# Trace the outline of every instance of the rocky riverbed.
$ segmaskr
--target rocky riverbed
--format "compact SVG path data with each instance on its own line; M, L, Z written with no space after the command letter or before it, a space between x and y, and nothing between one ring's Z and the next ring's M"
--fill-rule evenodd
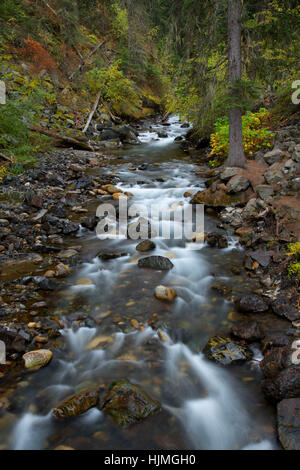
M299 430L300 369L293 359L295 342L300 336L299 292L297 283L287 276L287 243L299 240L299 148L298 123L277 132L273 151L256 155L246 170L224 168L209 170L202 156L193 150L184 152L180 147L186 125L175 121L139 125L141 145L131 146L136 135L121 149L113 144L118 136L108 134L112 149L109 156L102 153L67 149L54 151L42 158L36 167L17 177L6 177L1 184L0 219L0 281L0 338L7 346L7 363L0 366L0 430L11 430L19 448L103 448L117 446L127 449L132 436L137 449L146 444L136 430L116 431L115 425L138 423L148 436L151 425L167 426L169 438L163 438L163 448L240 448L252 442L276 441L271 412L277 406L278 434L282 446L287 449L300 449ZM97 206L109 201L117 207L120 196L139 201L158 199L167 205L206 203L205 244L199 256L187 254L183 244L166 244L156 239L140 242L99 242L95 236ZM220 395L223 367L230 365L237 380L250 384L249 408L257 415L258 403L267 409L258 420L260 430L249 437L251 427L237 404L233 415L239 416L243 434L237 428L228 439L204 437L217 432L206 420L212 410L218 410L217 426L230 424L224 406L230 412L234 395L226 402L224 389ZM92 412L92 427L83 437L72 423L68 432L62 433L59 420ZM45 390L35 402L27 397L36 393L39 373ZM17 440L24 429L32 433L32 444ZM111 417L102 430L96 424L104 414ZM45 430L44 441L35 440L36 428ZM148 439L154 449L164 432ZM211 389L219 388L215 403L209 402ZM208 372L201 354L201 350L212 362ZM47 382L58 393L57 399L46 387ZM55 433L49 437L50 424L54 418ZM147 372L133 372L142 365L147 365ZM191 422L197 404L198 422ZM14 446L6 438L3 448ZM269 408L260 392L259 387L270 404Z

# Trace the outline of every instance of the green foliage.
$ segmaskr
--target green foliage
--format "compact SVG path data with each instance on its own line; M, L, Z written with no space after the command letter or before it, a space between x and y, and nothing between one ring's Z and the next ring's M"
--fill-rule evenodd
M120 39L125 38L127 37L128 29L128 13L126 8L121 8L118 2L116 0L112 5L113 18L112 19L112 30L115 36Z
M289 265L288 268L288 273L289 277L292 277L298 280L300 280L300 242L295 242L297 243L292 243L288 245L289 252L286 254L293 259L292 260Z
M89 86L92 92L94 93L101 90L102 102L110 104L115 110L124 102L137 107L141 105L140 97L135 89L134 82L126 77L120 69L120 62L118 61L108 67L102 68L94 68L87 74Z
M274 134L265 127L264 126L268 119L269 114L267 110L262 107L258 113L254 113L248 112L243 116L242 121L244 145L244 150L246 155L251 155L260 149L270 147ZM221 163L228 155L229 147L229 121L227 117L222 118L218 119L215 125L215 132L211 136L212 155L216 156Z
M24 1L20 0L2 0L0 4L0 18L4 21L12 24L17 22L23 24L27 19L28 12L28 8Z
M261 97L262 87L258 84L249 80L245 80L236 80L236 82L228 87L228 91L227 92L222 100L220 100L220 104L223 104L225 109L235 108L239 108L244 112L248 110L255 101Z
M5 105L1 105L0 124L0 148L2 152L14 160L25 161L30 161L34 160L34 154L40 151L47 138L40 136L33 136L28 126L39 122L40 113L42 108L42 103L45 97L45 93L39 87L29 94L28 88L24 86L19 89L19 96L14 99L8 98Z

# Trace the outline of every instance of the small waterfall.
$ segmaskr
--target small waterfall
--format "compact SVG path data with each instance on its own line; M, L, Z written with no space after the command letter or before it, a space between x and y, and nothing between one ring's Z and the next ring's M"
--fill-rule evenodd
M181 409L168 407L177 417L181 422L187 433L188 441L194 449L203 450L228 450L241 449L247 442L250 431L255 427L246 410L245 405L235 392L235 384L229 373L204 359L203 355L193 354L187 346L177 343L166 347L167 352L166 369L167 373L174 384L184 381L188 378L180 373L180 364L184 359L190 369L190 373L198 378L205 396L185 399L183 395ZM247 444L251 446L266 449L273 447L269 441L264 441L258 444ZM197 394L197 390L189 380L189 395Z
M25 413L18 423L14 431L12 439L13 446L13 450L40 450L44 448L46 439L50 435L51 431L51 425L52 417L50 412L47 416L39 416L29 413Z

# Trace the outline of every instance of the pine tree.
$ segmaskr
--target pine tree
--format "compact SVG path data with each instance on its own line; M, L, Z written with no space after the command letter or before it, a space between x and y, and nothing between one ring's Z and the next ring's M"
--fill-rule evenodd
M242 5L241 0L228 0L228 61L229 71L228 75L229 85L233 86L238 84L242 77L241 37L241 25ZM242 111L240 107L230 107L229 112L229 153L226 165L236 167L246 167L246 159L243 146L242 117Z

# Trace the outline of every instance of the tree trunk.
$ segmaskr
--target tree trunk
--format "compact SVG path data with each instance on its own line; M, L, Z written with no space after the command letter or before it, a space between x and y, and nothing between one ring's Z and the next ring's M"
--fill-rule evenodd
M241 79L242 75L241 50L241 26L242 4L242 0L228 0L228 43L229 65L229 86L234 84ZM229 111L229 154L226 164L227 166L240 167L245 168L247 161L244 152L243 144L242 121L242 110L239 108L231 108Z

